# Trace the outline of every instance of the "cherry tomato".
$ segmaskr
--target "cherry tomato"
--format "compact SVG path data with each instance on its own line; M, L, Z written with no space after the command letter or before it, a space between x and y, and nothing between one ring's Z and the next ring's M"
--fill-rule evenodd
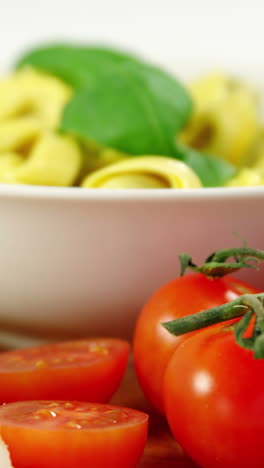
M108 402L117 389L127 366L129 351L129 345L126 341L115 339L91 339L51 344L14 351L0 353L0 402L11 402L21 400L48 399L71 399L94 402Z
M195 273L178 278L164 286L155 293L145 305L139 317L134 334L134 357L136 373L140 384L148 400L158 409L163 412L162 390L164 373L168 362L173 352L180 343L189 338L191 334L178 337L173 336L162 326L162 322L168 321L209 309L230 301L243 294L259 292L256 288L230 276L217 279L211 279L199 273Z
M164 398L167 418L173 433L187 454L203 468L263 468L264 464L263 438L264 428L264 359L255 359L252 351L242 348L236 343L231 322L214 326L200 331L179 346L173 355L166 370L164 382Z
M0 434L3 440L8 447L14 468L83 468L87 467L96 468L129 468L136 467L142 455L147 437L148 415L135 410L108 405L65 401L28 401L8 404L0 407Z

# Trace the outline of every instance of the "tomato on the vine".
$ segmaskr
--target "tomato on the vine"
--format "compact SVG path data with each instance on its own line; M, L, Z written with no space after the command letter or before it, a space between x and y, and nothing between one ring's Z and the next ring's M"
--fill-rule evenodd
M147 437L148 421L148 415L135 410L108 405L67 401L28 401L3 405L0 409L0 435L6 445L7 445L12 463L15 468L78 468L90 467L97 468L135 468L143 453Z
M126 369L129 355L129 344L121 339L91 339L49 344L36 347L0 353L0 403L6 403L20 400L51 399L70 399L103 403L109 401L119 385Z
M167 367L164 382L164 398L167 418L174 435L187 454L204 468L247 468L251 466L255 468L262 468L264 464L263 437L264 427L264 359L255 359L252 351L240 347L235 341L233 329L229 323L209 327L196 334L177 348Z
M141 312L137 322L134 337L134 357L136 373L140 384L148 400L160 411L164 412L162 392L164 373L170 358L177 347L183 341L189 338L191 334L179 337L173 336L163 328L162 323L218 306L234 299L242 294L258 292L255 287L233 277L210 278L200 273L195 273L180 277L160 288L148 301Z

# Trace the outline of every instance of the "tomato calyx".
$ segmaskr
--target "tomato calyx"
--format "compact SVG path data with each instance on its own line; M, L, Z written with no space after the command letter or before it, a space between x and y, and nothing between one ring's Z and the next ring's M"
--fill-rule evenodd
M189 268L194 271L201 273L208 277L219 278L237 271L243 268L257 268L260 262L264 260L264 251L244 246L242 247L218 250L209 255L202 266L200 267L193 263L192 258L189 254L184 253L179 256L181 267L180 275L183 276L186 270Z
M248 295L245 299L245 306L248 309L245 314L242 318L236 325L234 329L236 341L239 345L254 352L254 357L257 359L264 359L264 295L261 297L254 297L254 295ZM252 320L254 320L253 329L249 337L245 337Z
M245 294L230 302L214 308L161 324L172 334L178 336L216 324L240 317L242 317L237 323L233 325L234 333L237 344L246 349L253 351L255 359L264 359L264 292L256 294Z

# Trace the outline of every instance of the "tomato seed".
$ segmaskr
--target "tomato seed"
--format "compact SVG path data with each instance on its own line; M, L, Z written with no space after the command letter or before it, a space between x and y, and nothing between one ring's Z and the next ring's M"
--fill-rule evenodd
M80 424L75 421L70 421L66 423L65 426L69 428L77 429L81 429L83 427Z
M68 402L66 403L65 403L64 407L67 408L72 409L70 408L74 408L74 405L72 403Z
M35 366L39 368L43 368L47 367L47 365L44 360L40 360L36 362L35 365Z
M89 350L92 352L107 355L105 354L109 354L109 351L107 349L100 346L94 346L89 348Z
M47 409L41 409L37 411L36 414L37 415L49 417L56 417L57 415L54 411Z

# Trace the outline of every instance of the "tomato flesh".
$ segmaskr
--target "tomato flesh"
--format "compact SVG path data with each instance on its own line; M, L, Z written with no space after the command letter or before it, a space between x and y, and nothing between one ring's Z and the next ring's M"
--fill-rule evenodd
M201 274L195 273L180 277L160 288L150 299L144 307L137 322L134 337L134 358L136 371L139 382L148 400L160 411L164 412L162 392L164 373L170 358L179 344L189 338L191 334L178 337L173 336L162 326L162 322L168 321L215 307L230 301L243 294L260 292L256 288L230 276L219 279L211 279Z
M75 468L79 467L108 468L132 468L136 467L143 453L147 437L148 423L148 415L135 410L108 405L69 401L27 401L8 404L0 407L0 434L3 440L8 446L12 462L15 468Z
M167 418L171 428L177 440L188 454L192 458L203 468L247 468L251 466L255 468L262 468L264 464L263 437L264 429L264 359L254 359L253 352L240 347L235 341L232 327L228 323L211 327L201 331L178 347L169 363L165 374L164 385L164 398Z
M70 399L94 402L108 402L117 389L126 369L129 355L129 345L126 341L115 339L94 339L92 340L82 340L45 345L37 347L2 353L0 355L0 403L6 403L20 400L51 399Z

